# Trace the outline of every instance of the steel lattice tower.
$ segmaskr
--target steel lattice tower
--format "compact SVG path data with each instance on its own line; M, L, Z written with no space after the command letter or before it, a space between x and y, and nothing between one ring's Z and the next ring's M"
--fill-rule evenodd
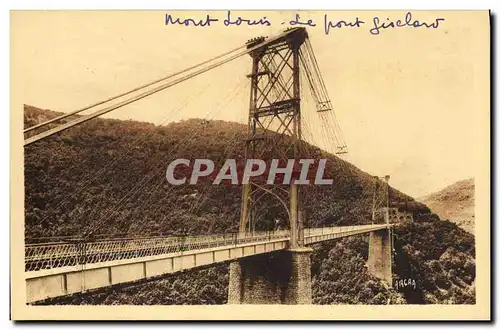
M292 157L297 160L301 138L300 83L299 50L308 36L305 28L300 28L269 44L250 53L252 60L252 71L248 76L251 80L251 87L248 126L245 155L245 159L262 159L266 155L285 161ZM299 224L301 211L298 186L292 181L288 190L279 185L266 185L251 181L243 186L240 227L240 231L249 230L255 221L258 206L256 202L264 195L269 194L274 195L287 209L290 221L291 239L290 247L295 247L301 245L302 241L299 237ZM250 48L266 40L262 37L250 40L246 45Z
M373 200L372 209L372 223L380 223L379 219L383 217L383 223L389 223L389 208L390 204L389 199L389 186L388 182L391 176L387 175L383 177L374 176Z

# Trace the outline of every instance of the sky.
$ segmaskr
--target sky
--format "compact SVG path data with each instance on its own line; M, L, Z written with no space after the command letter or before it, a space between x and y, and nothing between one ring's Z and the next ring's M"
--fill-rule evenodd
M301 21L312 20L316 25L307 28L333 107L349 149L346 159L363 170L375 175L391 175L390 184L415 198L438 190L457 181L475 176L478 172L477 160L480 156L482 135L489 124L489 27L487 11L412 12L413 19L432 24L438 18L444 18L437 28L388 28L375 35L370 33L375 16L382 22L405 20L406 12L300 12ZM265 19L272 25L226 26L222 23L228 12L109 11L55 12L32 11L11 13L11 71L24 104L57 111L68 112L117 94L202 61L244 44L248 39L258 36L271 36L284 30L295 17L296 12L231 12L232 21L239 17L255 20ZM226 65L111 113L107 117L145 121L161 124L193 117L238 121L245 123L248 110L249 85L246 76L251 70L250 56L245 56ZM165 25L166 13L175 17L205 19L207 14L220 20L206 27ZM325 34L325 14L327 21L366 22L358 28L334 28Z

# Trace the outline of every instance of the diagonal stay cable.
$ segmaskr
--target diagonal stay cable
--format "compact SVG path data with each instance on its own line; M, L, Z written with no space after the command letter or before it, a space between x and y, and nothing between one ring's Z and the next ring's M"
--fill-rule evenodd
M156 208L155 206L155 210L158 210L164 201L172 195L173 191L172 186L170 186L167 190L167 192L163 198L159 201L158 202ZM240 94L240 90L232 97L227 99L226 105L222 106L217 111L214 115L219 112L228 107L231 102ZM230 93L232 93L240 88L243 82L244 81L240 81L240 82L236 88ZM190 213L192 213L193 208L198 204L199 200L193 204L191 208ZM156 192L162 184L160 181L159 185L158 183L154 192ZM146 209L147 207L148 209L152 202L150 201L146 204ZM188 143L192 143L194 141L194 137L188 141ZM143 226L139 227L140 229L144 228L144 224ZM222 101L218 104L222 105ZM184 145L185 148L189 145ZM154 214L156 211L154 212L150 212ZM168 215L172 214L170 212ZM204 194L205 192L201 193Z
M140 182L136 184L135 188L131 189L126 195L121 198L111 210L102 215L97 223L100 224L96 229L100 228L104 222L100 221L105 217L109 215L108 219L112 218L120 209L120 207L123 207L123 202L128 201L132 197L136 195L139 191L155 177L162 168L161 167L162 161L155 165L156 169L152 171L149 175L145 176ZM209 118L209 116L214 115L223 109L219 108L216 113L208 113L205 119ZM190 140L191 141L197 137L193 135ZM181 143L177 144L177 148L181 147ZM168 155L169 157L172 153L172 150Z
M243 45L226 52L215 57L192 66L182 70L155 80L149 83L140 86L128 91L104 100L92 104L84 107L80 109L61 115L39 124L26 128L23 132L25 133L35 129L76 114L100 105L104 104L135 92L179 75L207 64L215 60L219 59L237 51L247 46Z
M127 105L161 91L189 79L234 60L253 51L261 48L291 33L298 29L291 29L268 39L256 45L234 55L191 73L185 76L159 86L111 106L97 111L84 117L79 118L43 132L29 138L24 141L25 146L47 137L55 134L92 119Z
M74 193L66 195L64 199L55 206L55 211L57 211L63 207L64 205L71 197L84 190L88 187L99 178L102 173L103 173L112 166L116 165L120 160L118 156L115 161L108 163L95 172L88 173L80 183L77 183L76 189ZM166 122L171 116L174 112L177 114L181 111L183 111L188 104L194 99L206 91L206 88L210 85L207 85L202 91L186 99L184 103L178 107L173 108L164 116L160 125ZM138 137L128 145L126 149L127 150L122 156L122 157L126 156L131 153L138 144L142 141L145 141L140 137ZM50 217L47 214L46 216L31 226L36 226L46 221ZM150 132L145 139L147 139L152 136L155 132ZM74 210L69 213L71 214Z

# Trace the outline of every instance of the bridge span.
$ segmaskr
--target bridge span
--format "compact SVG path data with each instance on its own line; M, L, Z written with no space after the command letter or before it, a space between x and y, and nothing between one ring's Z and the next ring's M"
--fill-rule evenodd
M136 197L155 177L156 170L143 177L110 208L103 211L97 225L87 232L84 222L81 229L82 240L55 244L29 244L25 246L25 275L28 303L46 299L149 278L221 262L229 262L228 302L234 304L259 303L308 304L312 301L311 280L311 244L366 233L370 235L367 266L370 273L392 284L391 264L392 252L389 210L389 176L375 178L373 190L372 223L378 223L383 213L384 224L342 227L314 228L303 228L305 216L304 191L296 179L280 187L275 184L262 184L255 177L242 184L241 206L239 218L238 234L167 237L97 241L89 236L117 220L117 209L133 203L130 199ZM250 97L244 155L246 160L270 157L287 162L312 152L303 135L306 103L301 99L309 94L313 99L313 109L321 126L321 141L333 146L332 153L343 154L347 149L305 27L293 27L269 38L263 37L254 38L233 50L134 89L83 108L59 116L25 129L24 134L45 126L45 131L25 136L24 146L37 142L188 80L248 54L252 60L251 72L245 76L250 80ZM279 200L288 216L288 231L252 232L259 215L265 216L265 205L260 198ZM94 112L57 124L52 128L47 125L90 109ZM187 138L169 150L169 157L193 137L186 133ZM226 157L236 150L235 145L225 148ZM65 196L72 199L81 191L77 190ZM163 154L157 161L157 168L165 162ZM98 164L99 170L93 174L97 178L104 167ZM301 93L302 86L309 86L309 93ZM58 207L64 206L68 198L63 198ZM332 197L323 202L335 203ZM37 225L49 218L44 216ZM142 207L138 198L136 207ZM119 158L110 165L117 165ZM366 200L363 195L356 198Z
M289 250L290 230L278 230L263 232L244 232L216 235L209 235L110 240L78 243L36 244L26 245L25 255L27 302L30 303L46 299L149 278L221 262L232 261L277 251ZM313 228L304 228L303 233L304 246L321 242L366 233L387 232L391 224ZM230 303L243 303L241 292L235 296L230 284ZM370 237L370 245L377 246L375 242ZM377 257L371 252L374 256L372 264L376 264ZM370 252L380 249L370 247ZM234 280L234 269L230 277ZM370 269L370 259L368 265Z

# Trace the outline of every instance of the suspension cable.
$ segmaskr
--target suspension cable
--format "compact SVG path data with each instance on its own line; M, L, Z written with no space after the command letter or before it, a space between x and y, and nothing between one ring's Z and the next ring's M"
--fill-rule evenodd
M61 115L39 124L27 128L22 132L26 133L35 129L65 118L103 104L130 94L145 88L174 77L204 65L235 52L247 46L244 45L226 52L215 57L192 66L175 73L171 74L135 88L126 92L120 94L96 103L86 106L83 108L67 113Z
M276 36L270 38L254 46L248 48L225 59L219 61L206 67L193 72L185 76L164 84L123 101L119 103L97 111L87 116L81 117L69 122L31 137L25 140L24 146L28 145L42 139L50 136L97 117L149 96L189 79L234 60L253 51L261 48L299 29L295 28L284 32ZM211 62L215 59L212 59L207 62Z

